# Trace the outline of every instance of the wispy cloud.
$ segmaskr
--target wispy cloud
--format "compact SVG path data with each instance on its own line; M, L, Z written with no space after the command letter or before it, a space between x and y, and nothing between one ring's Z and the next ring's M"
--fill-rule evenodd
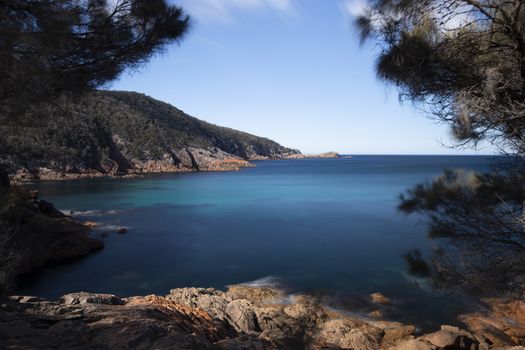
M471 23L475 20L470 14L471 8L467 7L468 6L464 6L450 12L451 13L443 14L437 12L433 15L436 19L446 31L453 31L461 28Z
M263 11L272 11L281 16L294 16L297 14L294 2L297 0L177 0L176 3L180 5L191 15L198 20L205 21L216 21L230 23L235 19L235 14L241 11L248 11L252 12Z
M454 11L446 12L436 11L433 15L437 22L446 30L454 30L462 27L473 21L473 20L469 14L470 7L466 6L456 8ZM367 0L342 0L340 3L340 8L346 19L353 19L359 16L366 14L368 9L370 8ZM380 24L380 18L372 18L373 22L376 26Z
M367 0L345 0L340 3L340 8L344 15L349 18L354 18L364 14L367 10L368 9L368 5Z

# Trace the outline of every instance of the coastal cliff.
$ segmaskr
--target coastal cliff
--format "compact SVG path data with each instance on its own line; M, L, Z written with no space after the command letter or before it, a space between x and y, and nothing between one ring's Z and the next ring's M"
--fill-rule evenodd
M209 288L192 288L174 289L166 296L153 295L124 298L106 294L79 293L67 294L57 301L48 301L36 297L20 296L0 297L0 348L11 349L235 349L349 349L366 350L385 349L408 350L463 349L507 349L524 344L525 329L524 324L525 309L520 304L501 302L491 304L491 310L482 314L463 315L470 330L444 325L436 332L416 336L416 327L386 320L357 317L325 307L314 297L306 295L285 295L281 290L238 285L229 287L226 292Z
M234 170L251 165L249 160L270 159L282 159L301 153L297 150L284 147L271 140L201 121L168 104L139 93L111 91L96 91L75 99L63 97L53 104L45 104L28 112L15 121L0 116L0 166L6 168L13 180L54 179L166 172L208 171Z

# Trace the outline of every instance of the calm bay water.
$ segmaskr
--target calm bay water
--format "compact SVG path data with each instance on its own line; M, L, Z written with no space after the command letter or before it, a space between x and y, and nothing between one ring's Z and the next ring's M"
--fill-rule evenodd
M96 221L102 224L130 227L127 235L110 234L105 238L106 248L100 252L69 264L48 267L30 277L25 283L22 293L54 298L68 292L81 291L112 293L124 296L154 293L165 294L172 288L194 286L224 289L226 285L251 281L277 282L291 292L308 292L336 298L339 307L365 313L369 311L365 302L367 294L380 291L394 301L386 315L398 320L416 323L423 329L444 323L454 324L457 314L473 307L468 299L425 289L407 274L402 255L413 248L428 250L433 244L426 237L426 226L422 217L404 215L397 210L399 194L418 183L432 180L446 168L488 169L495 160L490 156L357 156L344 159L317 159L256 162L257 167L234 172L159 175L132 179L103 179L42 183L31 186L40 189L41 197L52 202L60 209L86 212L79 219Z

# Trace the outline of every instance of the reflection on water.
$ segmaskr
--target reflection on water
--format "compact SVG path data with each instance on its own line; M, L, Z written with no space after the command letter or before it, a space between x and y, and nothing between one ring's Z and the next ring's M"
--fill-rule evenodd
M423 328L446 323L455 323L456 314L470 307L470 302L463 297L451 297L425 288L407 273L402 255L415 248L429 253L433 243L426 238L427 227L418 216L406 216L397 210L399 194L418 183L436 178L445 168L488 169L493 159L489 157L409 156L357 156L352 158L273 161L257 162L257 167L235 172L161 175L134 179L100 179L36 184L43 198L50 200L58 207L78 214L80 219L96 221L104 225L125 226L131 228L126 235L109 234L106 238L106 248L99 253L69 265L52 266L31 277L22 293L55 298L66 292L81 290L112 293L124 296L151 293L166 293L172 288L194 286L223 288L227 285L257 280L270 276L290 292L309 292L321 295L340 307L367 312L366 302L368 294L379 291L392 299L393 305L385 314L399 320L418 323Z

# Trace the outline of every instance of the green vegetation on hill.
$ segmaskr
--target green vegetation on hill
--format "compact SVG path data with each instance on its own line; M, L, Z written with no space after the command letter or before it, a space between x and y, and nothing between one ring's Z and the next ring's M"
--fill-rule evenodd
M136 161L161 160L167 154L175 155L183 149L188 148L211 149L216 148L244 159L250 159L262 157L275 158L298 151L286 148L271 140L231 129L210 124L189 116L180 110L168 104L135 92L95 91L75 100L63 98L52 104L43 105L15 120L7 118L1 119L0 134L0 162L5 163L11 173L21 168L29 169L43 167L58 171L72 171L91 169L104 172L104 162L115 161L120 164Z

